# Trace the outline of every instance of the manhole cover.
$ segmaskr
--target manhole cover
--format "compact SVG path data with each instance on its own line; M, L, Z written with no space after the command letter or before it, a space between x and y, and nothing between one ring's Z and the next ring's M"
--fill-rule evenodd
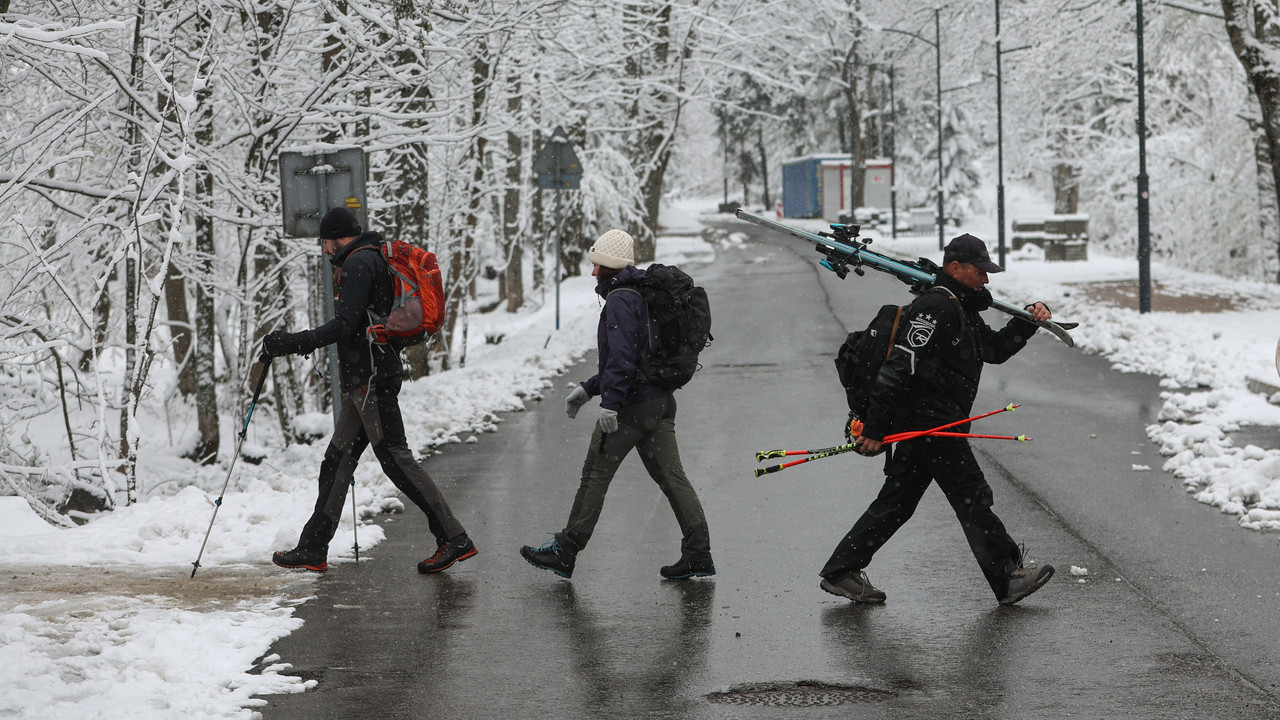
M892 692L857 686L833 684L815 681L798 681L779 683L757 683L732 686L727 691L711 693L705 697L712 702L728 704L791 707L831 706L840 704L878 702L894 697Z

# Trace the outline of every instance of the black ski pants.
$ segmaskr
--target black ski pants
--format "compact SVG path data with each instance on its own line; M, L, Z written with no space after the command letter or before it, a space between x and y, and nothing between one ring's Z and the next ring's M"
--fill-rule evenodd
M974 457L967 439L931 437L902 442L895 446L885 463L886 480L878 496L841 541L820 573L824 578L835 580L847 573L860 571L869 565L874 555L912 515L931 481L936 481L954 510L973 554L997 599L1005 596L1011 573L1020 565L1020 550L992 509L993 493Z
M666 394L624 408L618 412L619 430L604 435L597 424L593 432L578 489L566 526L559 536L573 554L586 546L600 517L608 487L624 459L634 447L651 477L658 485L670 504L682 534L681 558L700 564L711 561L708 524L699 499L682 466L675 431L676 402L673 395Z
M430 531L436 538L437 545L464 533L463 527L455 518L439 489L408 447L398 397L402 384L401 378L378 379L376 386L358 387L344 394L336 426L320 469L318 495L313 513L301 533L297 547L325 554L338 526L348 489L362 453L372 443L374 452L383 470L395 487L426 515Z

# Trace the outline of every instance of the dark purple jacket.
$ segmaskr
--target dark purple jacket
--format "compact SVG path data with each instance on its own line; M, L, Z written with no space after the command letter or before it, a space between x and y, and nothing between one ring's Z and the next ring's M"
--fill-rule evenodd
M629 265L611 279L597 285L596 292L605 299L598 326L598 373L581 384L590 396L602 395L601 406L615 411L670 392L660 387L640 383L636 380L637 364L647 354L649 347L648 315L643 298L636 292L625 290L618 292L612 291L634 285L644 278L645 270Z

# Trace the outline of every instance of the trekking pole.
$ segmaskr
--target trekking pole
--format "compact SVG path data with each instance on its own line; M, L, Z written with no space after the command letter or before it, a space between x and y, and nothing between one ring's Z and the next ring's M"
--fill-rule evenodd
M193 563L193 570L190 577L193 578L201 565L200 562L217 515L240 453L254 409L265 384L272 357L264 352L257 360L262 367L258 382L250 403L242 429L239 433L235 451L221 492L214 504L215 508L197 558Z
M354 475L349 481L351 490L350 491L352 502L353 524L353 547L356 562L359 562L358 525L358 519L356 510L355 487Z

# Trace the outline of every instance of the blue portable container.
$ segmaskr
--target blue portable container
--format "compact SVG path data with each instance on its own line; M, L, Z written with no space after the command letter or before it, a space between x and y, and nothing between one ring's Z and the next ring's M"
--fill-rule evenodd
M834 218L840 212L846 210L844 180L847 176L850 159L848 155L825 154L802 157L786 161L782 165L783 216L797 218ZM824 187L824 178L831 184L830 188ZM824 167L835 171L824 173ZM832 206L824 210L824 203Z

